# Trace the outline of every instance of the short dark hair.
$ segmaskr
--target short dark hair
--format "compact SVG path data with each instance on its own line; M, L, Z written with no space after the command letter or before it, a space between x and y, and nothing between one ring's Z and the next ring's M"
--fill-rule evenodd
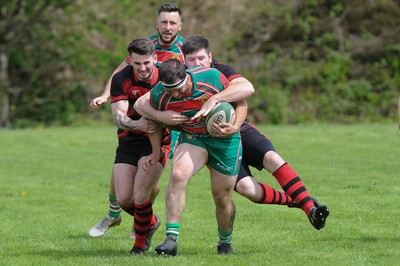
M201 36L195 35L186 39L182 46L182 50L184 55L187 55L202 49L205 49L208 54L209 52L209 41L205 38Z
M173 3L165 3L161 5L158 11L158 15L160 15L161 12L165 12L169 13L174 12L178 12L178 13L182 20L182 12L180 7L179 4Z
M185 66L180 60L176 59L168 59L161 64L159 68L159 77L160 81L167 84L171 84L176 83L177 80L185 79L186 75L186 68Z
M139 38L131 41L127 49L130 57L133 53L137 54L142 55L154 54L155 52L155 47L152 41L146 38Z

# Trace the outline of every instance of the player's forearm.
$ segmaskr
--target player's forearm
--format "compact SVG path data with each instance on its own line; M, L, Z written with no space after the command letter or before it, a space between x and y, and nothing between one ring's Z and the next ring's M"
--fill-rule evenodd
M161 126L159 126L156 131L155 133L149 133L149 138L152 148L152 153L158 155L162 154L161 153L161 143L163 130Z
M106 99L109 99L110 97L110 90L111 86L112 76L111 76L106 85L104 90L102 94L102 97L106 97Z
M248 105L246 100L242 100L237 102L236 101L235 112L235 118L234 125L233 125L236 129L240 129L240 128L244 122L247 117Z
M125 130L138 130L137 123L137 121L133 120L123 113L113 113L113 121L116 126L120 129Z
M134 105L134 109L141 115L149 119L153 120L157 120L157 116L156 115L159 111L153 108L150 104L150 95L151 94L147 93L138 99L137 99Z
M219 93L212 96L213 100L217 102L225 101L228 102L234 102L245 99L254 93L254 88L252 84L247 79L243 78L237 78L232 81L229 87Z

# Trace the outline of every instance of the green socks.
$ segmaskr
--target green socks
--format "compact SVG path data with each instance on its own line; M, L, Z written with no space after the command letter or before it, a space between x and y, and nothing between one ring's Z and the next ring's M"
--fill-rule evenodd
M119 205L116 199L116 196L111 194L109 194L109 211L108 215L111 217L116 217L120 216L121 210Z
M231 243L232 235L232 231L226 232L221 231L223 230L218 229L218 234L219 238L218 243L219 245L223 243L231 244L229 243Z
M179 231L180 223L167 223L166 226L166 235L173 235L177 241L179 235Z

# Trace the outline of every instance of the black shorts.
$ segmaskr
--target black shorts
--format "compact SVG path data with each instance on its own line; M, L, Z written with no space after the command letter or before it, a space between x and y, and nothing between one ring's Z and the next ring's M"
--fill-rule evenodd
M255 167L256 169L260 171L264 168L263 163L264 156L267 152L272 151L276 151L270 139L255 128L252 124L246 122L242 125L240 130L243 150L241 167L238 175L237 182L243 178L247 176L252 176L249 166Z
M116 154L114 164L121 163L133 165L137 167L138 166L138 162L142 157L150 155L152 153L152 149L150 141L148 140L140 142L133 142L135 143L123 141L120 140L118 146L116 150ZM170 150L170 144L166 145L162 145L161 151L161 157L159 161L163 167L166 165L168 158L168 154Z

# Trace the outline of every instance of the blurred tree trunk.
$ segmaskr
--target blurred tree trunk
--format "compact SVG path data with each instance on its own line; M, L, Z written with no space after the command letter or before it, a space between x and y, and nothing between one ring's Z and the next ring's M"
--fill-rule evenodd
M3 47L0 46L0 107L1 105L0 114L0 127L8 127L10 126L9 115L9 96L7 92L7 87L8 89L10 85L8 73L7 68L8 70L8 56Z
M9 62L9 48L13 40L18 37L18 21L20 21L22 16L23 16L25 3L24 1L18 1L14 2L10 1L2 1L1 7L0 18L0 87L0 127L10 127L9 107L10 109L10 97L9 93L10 89L10 79L8 70Z
M11 83L11 79L9 75L9 63L11 48L17 42L22 43L26 42L25 38L34 23L41 23L41 17L44 11L49 7L59 5L64 2L61 0L57 1L45 0L30 1L24 0L7 0L1 1L0 18L0 127L8 127L11 125L10 112L10 103L11 93L17 93L17 91Z

